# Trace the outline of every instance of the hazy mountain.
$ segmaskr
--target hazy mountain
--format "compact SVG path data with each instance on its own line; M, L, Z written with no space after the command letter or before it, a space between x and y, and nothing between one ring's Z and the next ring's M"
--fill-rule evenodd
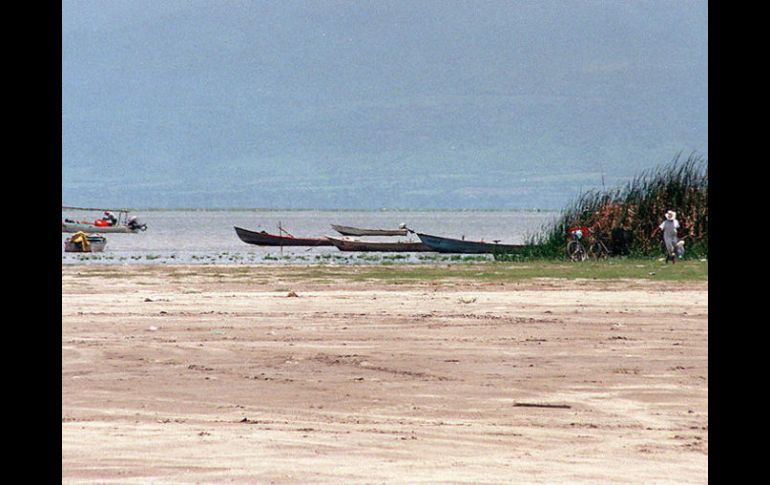
M708 154L707 1L425 1L283 1L127 1L63 0L62 5L62 82L63 202L71 205L153 207L484 208L559 208L583 189L619 183L641 170L669 162L678 152Z

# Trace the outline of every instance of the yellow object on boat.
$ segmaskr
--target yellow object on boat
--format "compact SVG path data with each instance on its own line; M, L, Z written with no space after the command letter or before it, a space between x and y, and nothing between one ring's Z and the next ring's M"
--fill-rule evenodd
M82 231L79 231L73 235L70 239L71 243L79 244L84 251L89 249L90 245L86 233Z

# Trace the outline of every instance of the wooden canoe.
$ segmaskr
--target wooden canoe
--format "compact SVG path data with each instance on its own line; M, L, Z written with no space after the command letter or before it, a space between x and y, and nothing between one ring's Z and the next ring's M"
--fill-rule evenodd
M262 246L332 246L333 244L326 238L304 238L289 236L282 236L270 234L264 231L256 232L234 226L236 233L241 240L246 243Z
M349 238L338 238L327 236L325 237L333 243L336 247L342 251L357 251L380 252L415 252L434 251L421 242L409 241L382 242L378 241L365 241Z
M426 234L416 233L423 243L434 251L445 253L489 254L514 252L523 248L523 245L500 244L494 242L472 241L435 236Z
M348 236L405 236L408 232L408 228L388 229L369 229L331 224L331 227L340 234Z

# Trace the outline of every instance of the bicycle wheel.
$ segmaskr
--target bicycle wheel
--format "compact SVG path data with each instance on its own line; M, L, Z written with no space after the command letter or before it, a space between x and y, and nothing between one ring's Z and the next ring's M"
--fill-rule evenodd
M596 241L590 246L589 251L590 256L597 259L607 258L609 254L607 247L600 241Z
M568 243L567 248L567 253L569 258L573 261L584 261L587 257L585 249L579 241L573 240Z

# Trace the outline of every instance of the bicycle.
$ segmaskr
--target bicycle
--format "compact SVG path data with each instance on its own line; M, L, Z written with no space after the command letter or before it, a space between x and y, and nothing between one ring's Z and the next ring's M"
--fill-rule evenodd
M568 237L568 241L566 249L567 255L571 261L585 261L588 257L588 253L581 242L582 236L590 231L584 226L572 227L567 229Z
M610 253L609 249L604 242L602 237L595 234L594 230L589 230L589 232L593 237L593 241L589 247L589 255L596 259L603 259L608 257Z

